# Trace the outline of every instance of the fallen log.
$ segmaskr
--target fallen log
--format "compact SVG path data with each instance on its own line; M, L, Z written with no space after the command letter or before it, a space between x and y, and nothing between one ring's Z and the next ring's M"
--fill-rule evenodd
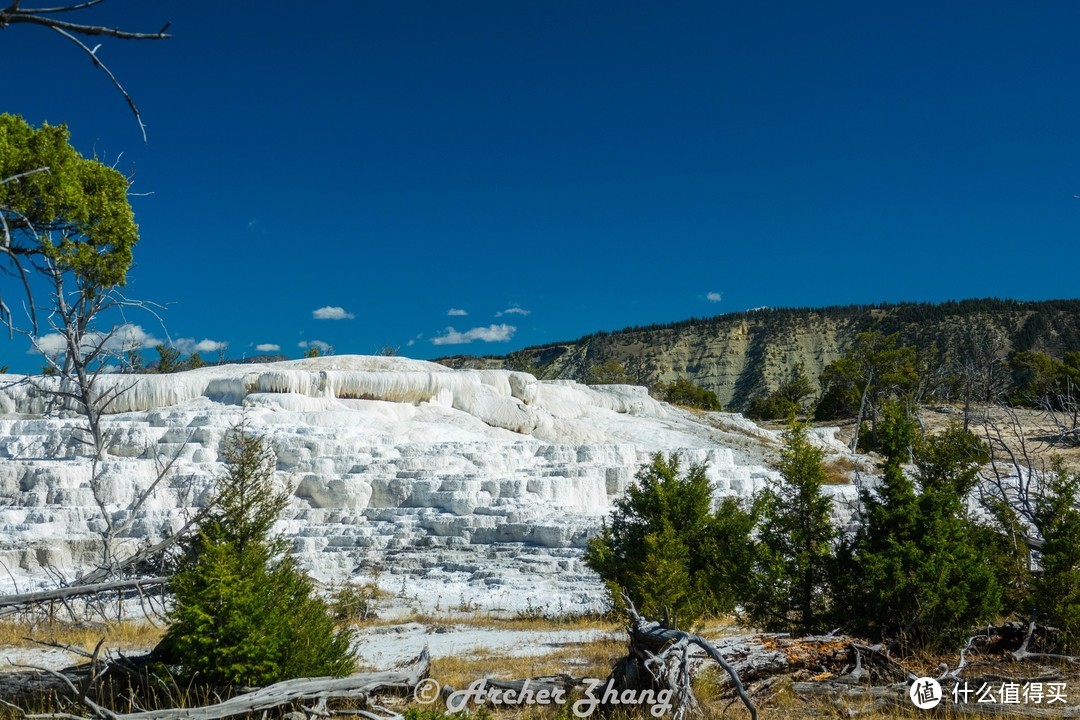
M183 708L167 708L131 713L117 713L92 700L76 687L76 676L68 672L45 671L59 680L67 687L68 693L88 708L96 720L215 720L253 713L264 712L306 702L316 702L318 707L324 707L328 700L353 699L366 703L369 696L381 691L411 692L430 671L430 658L426 647L420 656L408 667L396 670L355 674L340 678L325 677L288 680L234 696L213 705ZM72 720L92 720L92 718L66 712L59 715ZM367 717L378 718L374 713L361 712ZM74 670L82 674L82 668Z
M159 586L169 582L169 577L160 577L142 578L83 585L76 585L50 590L12 595L0 596L0 609L16 608L26 606L119 590L136 589Z

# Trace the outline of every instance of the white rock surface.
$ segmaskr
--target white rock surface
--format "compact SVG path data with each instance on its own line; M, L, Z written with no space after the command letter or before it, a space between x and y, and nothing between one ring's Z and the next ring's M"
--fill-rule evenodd
M552 611L595 609L604 601L598 580L579 561L585 542L652 452L681 452L687 461L706 462L717 495L750 495L772 473L762 463L776 436L729 414L699 416L656 402L641 387L585 386L567 381L539 382L529 374L506 371L454 371L437 364L394 357L334 356L264 365L228 365L168 375L107 375L102 389L126 388L106 423L111 440L103 469L105 507L116 520L126 517L131 500L151 482L162 459L179 457L169 480L138 513L128 543L159 537L179 526L185 512L206 502L215 477L222 475L221 444L225 433L242 419L274 443L279 481L294 488L295 498L280 529L294 540L295 553L315 578L336 583L379 575L380 584L426 608L459 604L495 609L547 608ZM49 585L46 566L72 577L94 565L102 519L90 489L91 464L73 435L82 422L70 409L47 413L49 398L14 376L3 376L0 399L0 557L8 571L0 573L0 590Z

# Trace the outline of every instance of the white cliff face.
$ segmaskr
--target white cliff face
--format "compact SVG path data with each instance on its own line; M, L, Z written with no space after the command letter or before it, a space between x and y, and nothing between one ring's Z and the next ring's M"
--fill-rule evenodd
M160 464L176 457L170 476L136 514L126 541L130 546L171 532L210 496L214 479L222 474L221 445L226 432L243 418L252 431L270 437L277 455L277 480L293 489L295 498L280 529L293 539L296 555L315 577L331 583L379 575L385 589L403 591L423 607L484 606L494 608L593 609L604 601L599 582L579 561L586 541L653 451L680 451L687 462L706 462L717 495L751 495L771 473L761 463L761 444L776 443L767 431L716 427L720 415L704 420L651 399L643 388L538 381L529 374L504 371L455 371L436 364L400 358L340 356L262 365L231 365L165 375L103 377L103 389L126 388L104 422L110 438L100 497L115 523L126 520L132 500L153 481ZM11 375L0 386L0 559L9 572L0 572L0 589L27 588L52 583L46 568L73 577L95 565L103 520L90 486L91 462L75 438L83 421L69 410L47 413L49 397Z

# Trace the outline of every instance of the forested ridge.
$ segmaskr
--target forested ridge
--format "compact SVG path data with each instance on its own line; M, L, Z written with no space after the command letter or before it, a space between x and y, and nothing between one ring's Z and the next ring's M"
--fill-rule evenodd
M876 331L886 335L898 334L899 342L925 352L933 349L942 365L956 365L978 357L1005 363L1016 352L1035 351L1056 358L1080 349L1080 300L1023 301L989 298L944 302L833 306L821 308L768 308L590 334L574 340L529 347L504 357L456 356L439 361L454 367L503 366L530 371L541 377L593 382L595 370L612 360L622 364L629 379L651 387L685 378L716 394L725 407L744 409L753 398L775 391L799 365L815 383L828 364L846 354L860 333Z

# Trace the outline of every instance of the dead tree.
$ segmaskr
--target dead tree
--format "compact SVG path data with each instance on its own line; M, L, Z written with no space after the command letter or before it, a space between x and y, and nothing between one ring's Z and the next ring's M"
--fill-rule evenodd
M1037 500L1043 494L1043 478L1048 470L1036 447L1028 437L1016 410L1009 406L1002 405L986 410L980 422L983 436L990 451L991 461L978 487L981 504L996 516L995 507L1007 509L1016 515L1024 530L1024 541L1032 550L1041 547L1041 539L1037 537L1035 512ZM994 417L994 413L1001 414L1002 418Z
M24 382L58 409L74 410L84 421L73 440L87 449L91 464L91 491L105 527L100 533L102 548L99 570L105 571L105 577L117 576L132 564L117 555L115 544L132 526L142 508L172 471L180 453L164 459L155 458L157 472L148 486L139 490L117 520L107 504L102 470L111 438L104 421L114 403L134 388L138 381L135 377L117 382L113 376L108 382L103 381L109 361L121 355L126 348L125 326L117 326L105 332L95 330L95 321L102 316L135 308L153 310L153 306L124 298L115 287L102 287L92 279L67 273L59 263L49 258L43 258L35 262L35 268L49 281L52 311L47 319L55 337L59 337L63 345L63 354L49 353L38 338L26 333L54 373L46 377L25 377ZM99 581L104 578L98 572L93 579ZM69 290L68 281L75 283L75 289Z
M1057 394L1045 396L1039 400L1039 407L1043 410L1043 419L1050 424L1045 439L1051 444L1058 447L1080 447L1080 390L1073 384L1072 379L1067 377L1065 381L1065 387Z
M712 644L701 636L665 627L660 623L649 621L639 615L630 599L624 596L630 620L628 631L630 638L628 655L616 664L609 678L609 684L621 695L622 691L669 690L675 699L674 720L682 720L688 712L697 712L700 708L691 686L691 649L695 647L703 651L729 674L739 697L749 711L752 720L758 720L757 708L749 696L736 670Z
M135 102L113 73L102 61L98 55L101 44L90 47L84 42L84 38L111 38L125 40L162 40L170 37L167 31L171 23L166 23L158 32L135 32L107 26L67 20L72 14L85 11L104 2L104 0L91 0L52 7L25 7L22 0L12 0L10 5L0 10L0 30L17 25L34 25L54 31L76 45L89 56L94 66L104 72L117 90L121 93L134 115L145 142L147 141L146 130Z
M103 286L92 277L70 272L55 259L44 255L31 258L32 270L49 283L50 312L46 320L51 331L49 348L43 345L43 339L27 329L15 328L38 349L51 371L48 376L26 376L17 381L29 387L29 392L43 400L48 411L73 412L82 420L70 440L90 461L90 489L103 527L99 532L101 551L97 567L84 577L73 582L57 574L58 585L94 585L110 580L132 579L130 573L158 558L192 529L201 515L189 518L180 530L159 542L148 541L146 545L132 553L119 550L118 541L130 531L146 504L171 475L184 447L165 458L152 456L156 466L155 476L145 487L139 488L126 506L118 508L109 503L104 470L112 437L105 420L114 404L137 385L138 377L129 376L119 377L108 371L110 362L121 356L130 343L124 336L128 325L115 326L107 331L96 330L96 323L102 316L118 315L135 308L147 310L156 315L153 305L127 299L113 286ZM152 573L161 573L159 561Z

